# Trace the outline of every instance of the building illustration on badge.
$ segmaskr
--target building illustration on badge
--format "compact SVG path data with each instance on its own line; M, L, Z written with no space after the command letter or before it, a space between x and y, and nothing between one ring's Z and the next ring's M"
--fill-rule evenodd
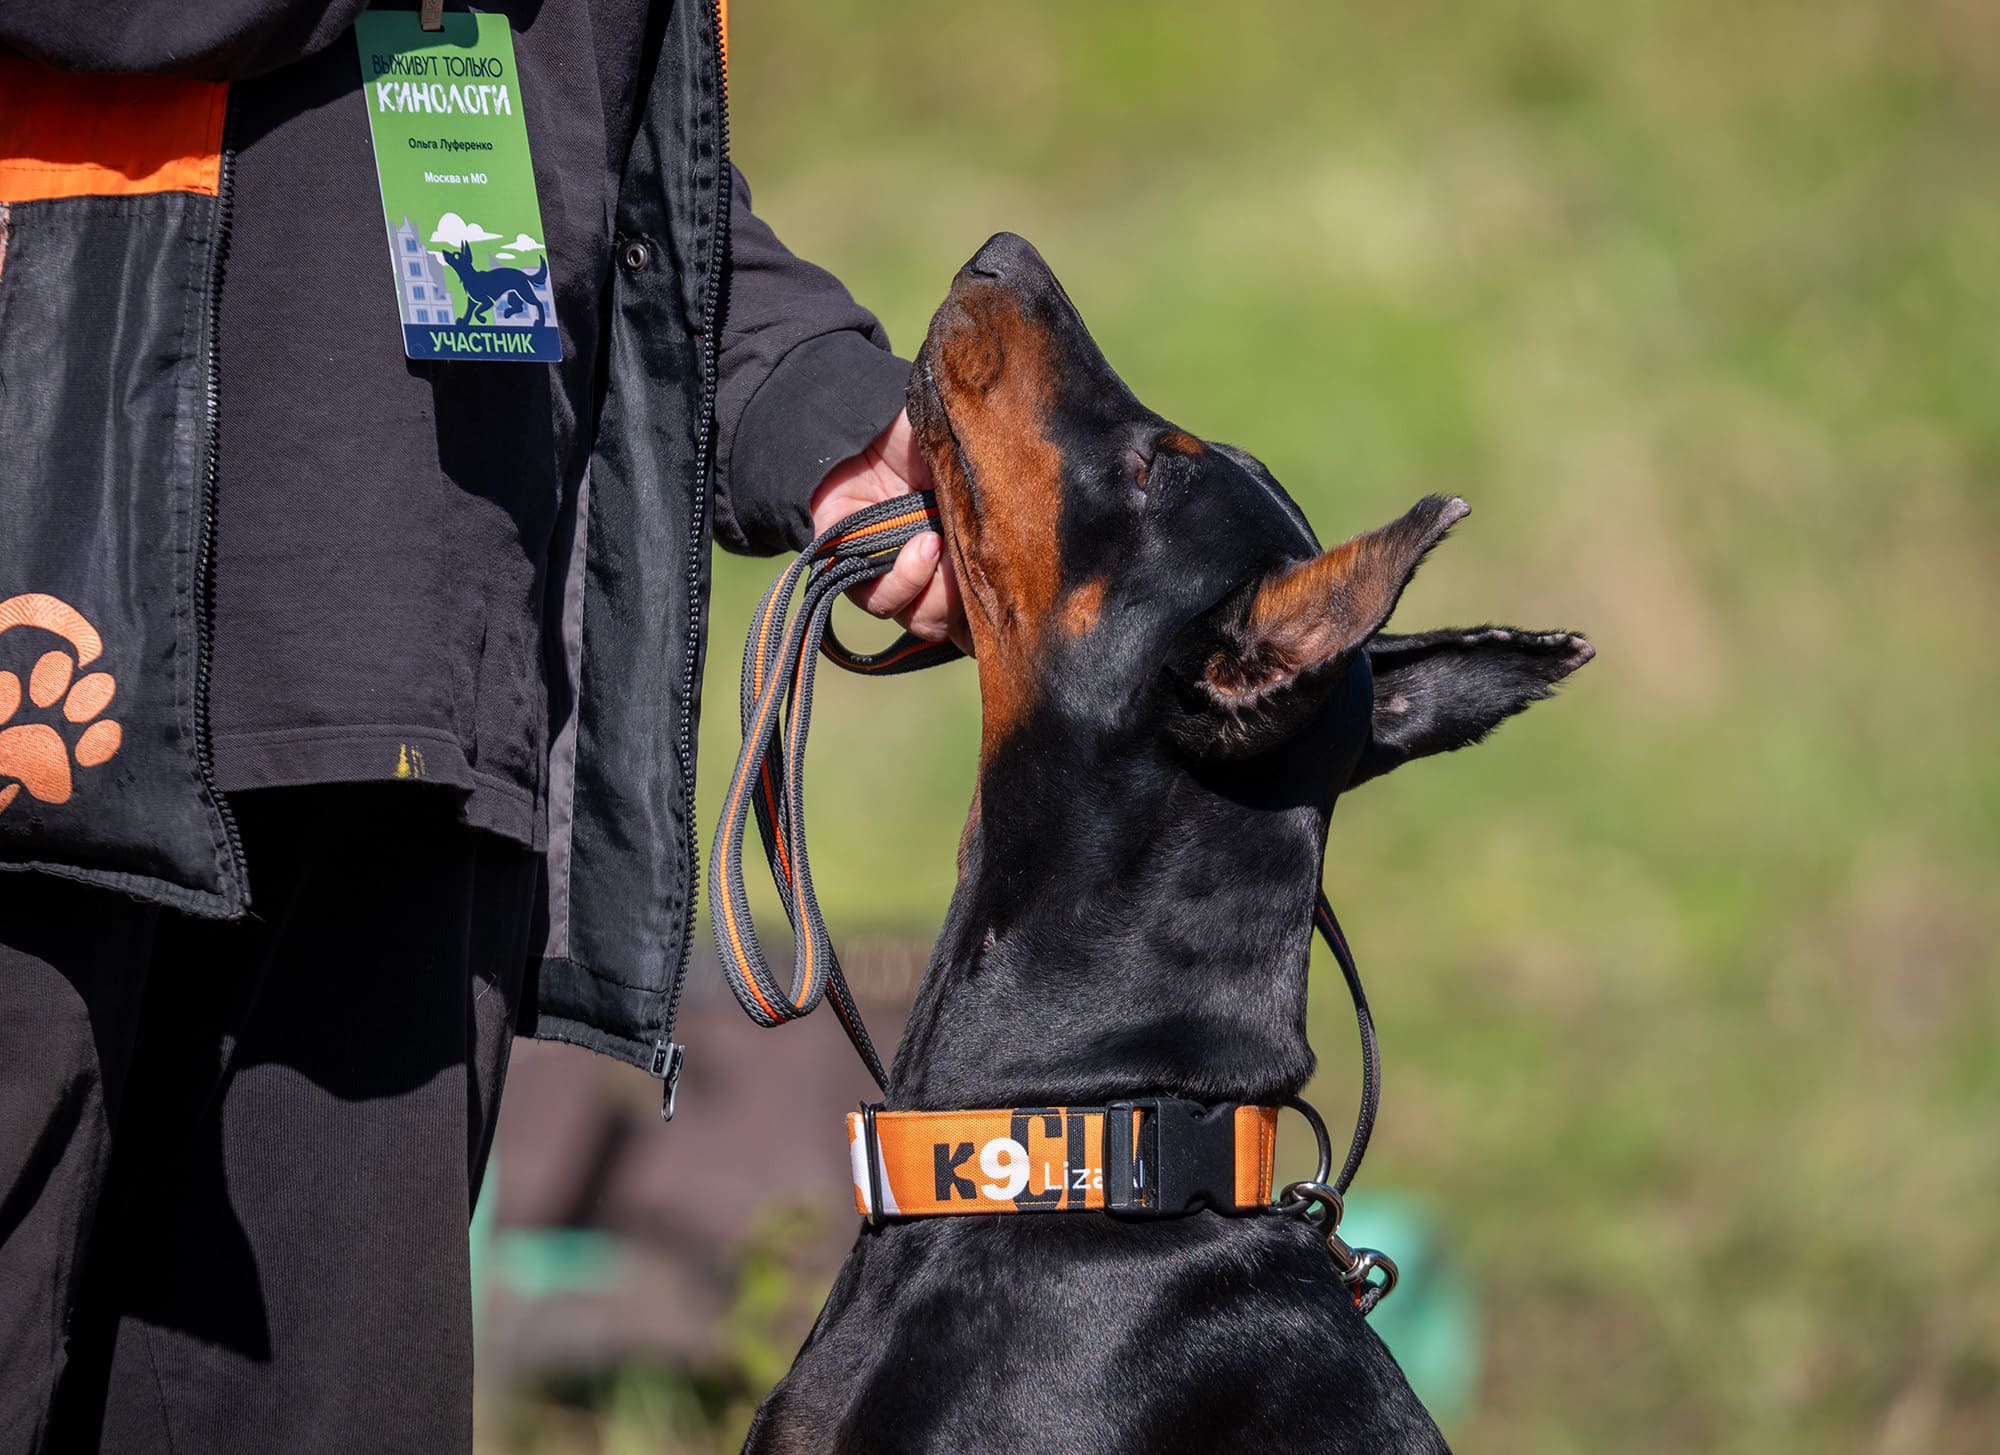
M417 229L406 213L392 235L392 249L397 260L401 299L401 317L405 327L415 324L426 325L452 322L456 315L440 261L425 245Z
M522 232L511 243L454 213L446 213L426 237L406 213L392 233L392 250L397 260L401 315L405 328L483 324L528 331L555 324L554 300L545 253L539 243Z

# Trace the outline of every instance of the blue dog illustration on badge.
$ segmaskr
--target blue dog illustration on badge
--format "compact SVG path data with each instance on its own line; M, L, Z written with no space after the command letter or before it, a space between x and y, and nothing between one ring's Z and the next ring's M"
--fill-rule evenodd
M470 242L455 250L448 248L440 255L457 275L466 292L465 311L457 320L458 325L486 322L495 304L512 298L502 315L510 318L532 304L536 312L535 327L543 327L546 322L544 307L534 288L547 282L549 267L546 255L534 275L512 267L480 269L473 265Z

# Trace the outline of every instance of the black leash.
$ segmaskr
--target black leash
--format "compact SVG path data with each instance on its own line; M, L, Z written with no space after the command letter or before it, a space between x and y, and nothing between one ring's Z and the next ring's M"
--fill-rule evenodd
M773 585L758 607L745 651L741 695L743 743L711 856L709 890L717 944L732 991L754 1022L769 1027L807 1015L826 997L876 1084L886 1092L887 1074L844 978L813 889L806 846L804 808L805 750L818 654L857 674L892 675L942 664L963 654L949 643L926 643L906 633L878 653L848 652L830 628L830 614L837 599L851 587L887 573L905 542L939 526L935 496L926 492L890 498L854 513L818 537ZM1380 1095L1380 1049L1357 967L1327 896L1319 892L1314 922L1339 964L1355 1007L1362 1049L1363 1090L1354 1136L1333 1190L1343 1195L1361 1166L1374 1126ZM779 985L765 956L750 913L742 869L747 820L754 813L773 877L793 928L797 949L790 987Z
M1355 1128L1348 1153L1332 1187L1344 1195L1359 1171L1370 1141L1379 1106L1381 1081L1380 1052L1375 1028L1354 957L1323 888L1319 890L1316 903L1315 924L1340 967L1354 1006L1362 1052L1363 1089Z

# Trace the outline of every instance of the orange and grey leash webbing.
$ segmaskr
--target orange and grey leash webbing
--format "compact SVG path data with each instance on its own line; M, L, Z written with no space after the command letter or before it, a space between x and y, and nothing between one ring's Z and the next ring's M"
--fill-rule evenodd
M709 891L717 943L730 987L751 1019L767 1027L807 1015L826 997L878 1086L886 1087L886 1072L849 991L813 891L804 826L805 748L819 653L851 672L889 676L940 664L963 655L950 643L926 643L906 633L879 653L853 653L840 644L828 621L834 604L847 589L889 572L901 547L914 536L937 529L938 509L932 493L895 496L850 515L825 532L781 575L759 605L745 652L741 692L743 746L732 778L711 857ZM794 968L789 986L780 983L769 965L751 916L744 882L743 853L748 820L753 815L795 936Z

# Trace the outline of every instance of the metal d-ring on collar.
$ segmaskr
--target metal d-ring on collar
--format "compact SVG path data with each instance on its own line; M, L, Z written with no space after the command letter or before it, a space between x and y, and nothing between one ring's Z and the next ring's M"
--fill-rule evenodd
M1300 1096L1286 1098L1285 1105L1301 1114L1312 1128L1317 1145L1318 1166L1312 1178L1288 1184L1280 1201L1271 1205L1270 1212L1290 1216L1306 1215L1319 1199L1301 1193L1300 1189L1330 1188L1327 1181L1332 1171L1332 1150L1329 1132L1319 1113Z

